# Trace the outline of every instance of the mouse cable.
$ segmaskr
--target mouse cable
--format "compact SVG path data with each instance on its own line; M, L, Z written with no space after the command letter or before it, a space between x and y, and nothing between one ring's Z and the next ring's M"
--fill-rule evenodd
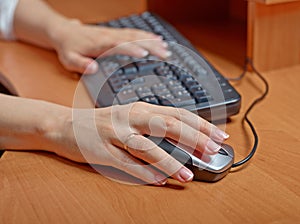
M240 75L236 77L230 78L232 77L226 77L225 76L226 80L231 81L239 81L246 75L248 66L250 63L250 58L246 57L244 64L243 70L241 74L242 75Z
M252 148L249 154L243 159L233 164L232 163L232 168L240 166L244 164L250 160L254 155L257 149L259 138L254 126L248 117L249 114L256 104L257 104L263 100L267 95L269 91L269 85L267 81L255 67L252 60L251 59L247 57L245 63L244 69L241 75L235 78L227 78L227 80L232 81L238 81L242 79L245 75L247 72L247 68L249 64L250 66L254 72L263 82L265 86L265 90L263 94L259 97L254 100L246 111L243 117L242 122L246 122L249 126L251 130L254 137L254 143Z

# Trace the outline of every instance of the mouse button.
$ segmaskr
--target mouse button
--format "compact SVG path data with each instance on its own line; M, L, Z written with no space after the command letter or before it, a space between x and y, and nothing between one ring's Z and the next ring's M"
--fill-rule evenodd
M234 158L234 150L233 149L230 145L226 144L221 144L222 150L226 152L228 157L229 156L233 158ZM222 154L223 155L221 151L220 154Z
M217 173L222 172L226 170L231 167L232 161L233 163L233 158L229 156L225 156L221 154L217 154L213 156L212 155L211 161L208 165L206 169Z
M1 92L2 92L9 95L18 96L18 93L10 80L6 77L0 72L0 88Z
M217 152L222 155L228 156L228 153L222 148Z

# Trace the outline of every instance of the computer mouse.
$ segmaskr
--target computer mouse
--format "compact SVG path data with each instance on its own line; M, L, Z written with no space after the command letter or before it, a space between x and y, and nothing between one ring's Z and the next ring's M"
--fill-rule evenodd
M198 155L196 157L197 151L193 152L194 150L191 151L187 146L180 145L171 140L164 138L149 136L148 138L155 143L169 154L188 168L194 173L194 180L199 181L211 182L215 182L221 179L226 176L229 172L232 165L234 161L234 151L232 147L226 144L221 144L221 149L217 154L213 155L207 155L203 154L200 159Z
M16 89L7 77L2 74L1 73L0 71L0 92L8 95L18 96L18 91L17 93Z

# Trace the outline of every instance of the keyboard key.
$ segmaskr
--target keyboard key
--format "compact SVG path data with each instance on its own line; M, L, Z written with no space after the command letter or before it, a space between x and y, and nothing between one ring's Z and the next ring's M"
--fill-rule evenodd
M154 96L147 96L140 98L141 101L146 102L151 104L155 104L158 105L159 103L158 99Z
M119 70L120 64L112 61L113 62L102 62L100 63L100 67L102 68L104 72L107 77L111 76L113 74L120 74L124 72L122 71L124 70L120 69Z
M179 107L191 105L193 105L197 102L192 98L187 96L186 97L170 99L161 99L160 102L162 105L169 106Z
M155 95L160 96L167 95L171 93L168 89L154 89L153 91Z
M171 87L168 89L172 92L185 91L186 91L186 88L181 85L176 85L178 86L175 85Z
M203 103L208 102L213 100L214 99L210 96L203 96L201 97L196 97L197 102L199 103Z
M202 90L204 89L197 91L193 93L194 97L197 98L197 99L207 95L206 92L206 90Z
M154 94L149 87L139 87L136 91L136 92L140 99L141 98L142 98L154 96Z
M163 79L162 81L164 81L164 83L169 87L167 88L172 88L174 86L181 86L181 82L177 80L167 80Z
M137 74L135 73L129 73L124 76L127 80L131 81L137 79Z
M166 89L166 85L162 83L156 83L158 84L154 84L151 88L153 90L161 90Z
M188 80L190 81L185 81L184 83L187 88L190 89L192 87L197 85L199 83L197 81L193 80Z
M171 100L175 98L171 93L167 93L165 94L157 95L157 96L160 100L164 99Z
M123 85L121 84L113 84L112 86L111 84L112 90L113 88L114 93L117 93L122 89Z
M157 75L167 77L165 76L170 76L172 77L174 73L173 72L168 66L161 66L157 68L156 67L155 72Z
M184 81L190 78L192 78L192 76L190 74L186 73L182 73L178 75L178 79L181 81Z
M185 96L190 97L190 95L188 91L187 90L183 90L181 91L173 91L172 93L176 98L180 98L185 97Z
M133 89L126 89L121 91L117 94L117 98L120 104L126 104L138 101L139 99L137 95L136 94Z
M123 67L123 69L125 74L136 73L137 71L137 69L135 65L133 64L129 64Z
M141 77L137 77L139 78L136 78L132 80L131 81L132 86L133 85L137 85L145 83L145 78Z
M152 61L142 60L144 61L140 61L136 62L136 66L137 66L139 72L147 71L148 70L152 70L157 67L161 66L162 62Z

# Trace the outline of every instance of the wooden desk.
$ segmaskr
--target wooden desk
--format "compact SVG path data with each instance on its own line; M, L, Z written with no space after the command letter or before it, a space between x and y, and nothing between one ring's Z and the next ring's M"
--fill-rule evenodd
M6 152L0 160L0 223L155 223L296 223L300 221L300 155L299 151L300 145L299 98L300 66L264 73L270 84L270 96L253 111L250 117L259 131L260 141L257 153L248 166L241 170L232 172L221 181L213 184L198 182L182 185L173 180L165 187L143 186L129 186L112 181L95 172L88 166L75 163L45 152ZM62 68L54 53L20 43L8 43L0 42L0 69L14 84L21 96L42 99L70 106L77 83L76 77ZM233 84L243 97L242 109L240 114L232 118L226 129L232 135L228 141L235 149L237 160L246 155L251 147L252 137L247 127L244 129L240 122L245 109L254 98L262 92L262 85L254 74L248 74L243 81ZM224 75L229 76L240 73L241 69L228 59L208 52L203 52ZM87 94L81 89L82 104L85 106L90 104ZM185 33L193 32L186 28Z

